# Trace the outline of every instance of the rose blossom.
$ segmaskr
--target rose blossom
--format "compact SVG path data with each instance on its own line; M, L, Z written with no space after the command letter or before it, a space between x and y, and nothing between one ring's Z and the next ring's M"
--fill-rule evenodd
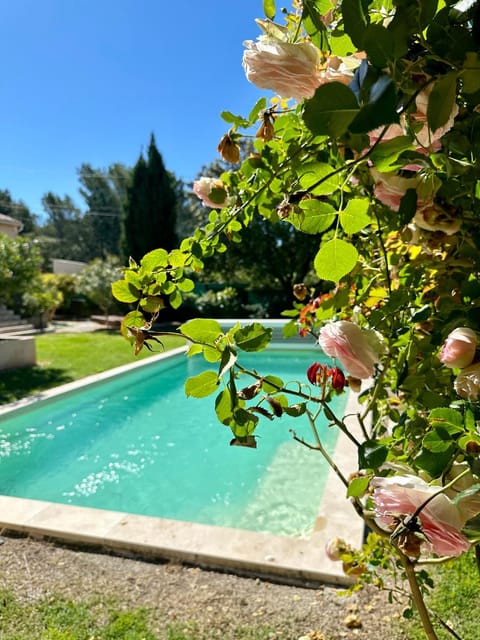
M467 462L463 462L459 463L455 462L445 477L445 482L449 482L461 475L462 476L453 486L446 490L445 494L451 499L456 499L456 504L463 518L467 521L480 513L480 489L473 493L471 491L462 497L459 497L459 493L471 489L474 485L478 485L479 477L473 474Z
M461 221L453 216L449 214L433 202L429 202L429 203L422 205L417 211L413 219L413 221L419 228L431 231L441 231L447 235L453 235L460 229Z
M476 401L478 400L480 385L480 363L475 363L463 368L457 377L454 383L454 387L457 394L461 397L465 399Z
M401 199L405 194L408 189L415 189L418 185L418 180L416 177L412 178L404 178L395 174L381 173L371 168L371 174L375 182L374 193L377 199L394 211L398 211L400 206Z
M413 515L420 506L434 494L439 491L439 487L430 486L424 481L412 475L406 475L386 478L377 477L372 480L371 484L374 488L373 498L375 505L375 512L382 523L390 528L396 526L398 519L403 520L405 516ZM418 516L421 526L421 530L426 537L433 551L440 556L459 556L470 548L470 544L466 537L460 532L466 521L457 506L443 493L439 493L419 512Z
M281 41L263 34L256 42L250 41L243 42L247 48L243 54L243 65L248 80L259 88L272 90L282 98L292 98L299 102L307 98L312 97L316 89L321 83L319 50L311 42L290 43Z
M420 92L417 96L415 100L417 111L410 116L414 122L424 123L424 126L415 135L416 140L420 146L420 150L432 147L432 151L438 151L441 147L440 138L453 127L455 117L458 113L459 109L458 105L455 103L449 116L445 124L433 131L429 128L427 118L428 103L429 101L432 87L428 87Z
M374 364L379 362L379 355L383 349L382 341L376 332L368 331L349 321L340 320L326 324L319 331L319 344L326 355L337 358L348 373L355 378L364 379L371 377L374 372Z
M202 177L193 183L193 191L202 201L204 205L213 208L221 208L226 204L227 198L227 194L225 186L221 180L219 179L207 177Z
M473 362L477 345L477 337L475 332L471 329L464 327L459 327L452 331L447 337L442 347L439 357L440 361L448 368L465 368Z
M402 124L395 123L390 125L386 128L385 132L380 141L380 143L388 141L398 137L405 136L406 132ZM381 134L385 128L384 126L381 126L369 132L368 135L370 139L370 146L377 142Z
M360 66L361 60L361 54L343 57L333 56L328 57L326 65L321 72L321 84L336 81L347 85L352 81L356 69Z

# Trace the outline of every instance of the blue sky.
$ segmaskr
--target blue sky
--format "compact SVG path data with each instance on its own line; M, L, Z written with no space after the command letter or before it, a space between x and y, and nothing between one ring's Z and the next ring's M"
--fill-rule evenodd
M225 109L245 116L259 97L265 94L247 82L241 64L244 40L256 39L260 31L254 20L263 17L262 0L212 0L173 2L166 0L16 0L2 3L0 26L0 135L1 144L0 188L9 189L14 199L21 199L37 214L42 214L41 196L49 190L61 196L69 194L79 206L84 207L78 192L77 170L84 161L100 169L116 162L133 165L153 132L167 168L186 181L192 180L203 166L218 158L216 147L220 138L229 128L219 115Z

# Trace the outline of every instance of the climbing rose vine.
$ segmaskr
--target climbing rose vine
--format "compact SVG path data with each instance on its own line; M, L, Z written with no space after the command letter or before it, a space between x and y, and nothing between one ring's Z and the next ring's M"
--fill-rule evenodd
M211 210L208 224L170 253L162 249L150 252L138 263L132 260L112 290L118 299L136 307L124 319L122 330L138 351L159 338L154 325L164 306L179 307L184 293L191 291L206 258L242 240L242 230L260 216L276 228L291 227L308 235L317 249L308 283L294 283L291 301L285 301L285 338L298 334L312 343L312 365L296 385L261 370L261 352L270 342L272 331L255 321L223 331L217 320L189 320L179 330L189 341L188 357L203 355L210 368L185 382L187 396L214 396L218 421L231 429L234 444L255 448L258 420L285 421L288 429L298 415L308 415L313 440L303 443L325 455L345 486L345 494L370 531L364 552L340 540L331 541L326 553L363 582L373 581L372 567L402 568L428 639L438 635L421 595L430 583L419 563L477 551L480 538L480 355L477 347L480 328L480 3L475 1L421 0L294 0L291 10L277 13L274 0L263 1L264 14L246 37L243 64L247 79L266 92L247 115L222 114L228 129L218 145L219 154L236 165L217 179L199 178L193 190ZM347 478L326 454L315 425L319 412L358 448L357 471ZM356 430L330 407L331 398L340 393L354 394L359 405ZM243 352L260 351L255 372L241 366ZM240 155L242 135L252 141L251 153ZM331 359L329 365L318 362L322 352Z

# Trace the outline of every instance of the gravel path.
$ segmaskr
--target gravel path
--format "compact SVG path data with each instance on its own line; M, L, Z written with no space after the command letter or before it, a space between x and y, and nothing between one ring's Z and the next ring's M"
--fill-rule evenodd
M247 637L240 629L257 625L271 628L270 640L297 640L304 635L310 640L408 640L396 629L401 607L388 604L386 594L376 591L362 591L350 597L339 597L337 589L327 586L311 589L288 586L170 563L155 563L64 547L47 541L7 536L0 548L0 587L13 588L20 601L35 601L51 594L78 601L93 601L100 596L114 599L122 607L144 607L153 611L154 624L159 633L167 624L195 625L197 640L233 640Z

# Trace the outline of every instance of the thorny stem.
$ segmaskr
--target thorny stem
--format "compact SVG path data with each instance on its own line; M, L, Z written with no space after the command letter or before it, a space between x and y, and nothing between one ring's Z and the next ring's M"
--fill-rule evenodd
M321 404L327 418L341 430L352 442L355 446L359 447L360 443L356 439L348 430L342 420L336 417L329 407L327 402L320 398L317 398L305 393L291 389L287 389L274 383L275 382L269 380L269 385L273 387L278 391L282 391L289 394L303 399ZM264 377L254 371L249 370L236 363L235 366L241 372L258 380L262 380Z
M377 223L377 228L378 230L377 235L384 261L385 265L385 276L386 278L388 290L390 297L392 293L390 271L389 272L388 258L386 248L383 240L382 233L380 226L380 221L377 212L374 210Z
M310 444L302 438L298 437L295 432L291 429L292 436L295 441L310 449L318 451L321 453L329 465L335 472L345 487L348 487L348 480L344 477L342 473L334 461L329 455L321 443L321 441L316 439L316 444L314 445ZM314 433L318 438L315 427L312 425Z
M424 601L416 576L414 565L415 564L396 547L403 566L405 570L413 600L419 615L425 633L428 640L438 640L438 637L432 625L429 613Z

